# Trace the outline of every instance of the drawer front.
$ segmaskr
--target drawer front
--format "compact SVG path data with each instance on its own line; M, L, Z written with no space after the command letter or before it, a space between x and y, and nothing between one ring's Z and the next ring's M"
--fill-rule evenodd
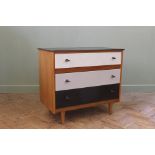
M65 54L55 54L55 68L69 68L78 67L91 66L95 66L108 65L121 64L121 52L106 52L102 53L83 53Z
M110 70L100 70L96 71L80 72L68 73L60 74L56 74L56 91L65 90L81 88L97 86L104 85L120 83L120 69L114 69Z
M56 94L56 108L61 108L71 106L79 105L84 104L88 104L92 102L95 102L105 100L115 99L119 99L119 84L115 84L111 85L107 85L94 87L84 88L69 90L61 91L57 91Z

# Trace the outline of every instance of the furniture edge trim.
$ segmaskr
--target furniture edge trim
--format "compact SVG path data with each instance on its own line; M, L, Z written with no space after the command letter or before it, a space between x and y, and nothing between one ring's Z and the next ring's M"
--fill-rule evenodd
M117 65L118 64L114 65L109 65L95 66L81 67L66 68L56 68L55 71L56 74L66 73L77 72L94 71L99 70L107 70L116 69L120 69L121 68L121 64Z
M64 111L68 111L80 109L92 107L94 107L101 104L105 104L118 102L121 100L117 99L112 99L114 100L110 100L104 101L104 100L97 102L90 103L86 104L79 105L66 107L57 109L56 110L55 112L58 113Z
M105 49L99 50L50 50L42 48L38 48L38 50L41 50L47 52L52 52L56 54L61 54L76 53L86 53L95 52L93 53L98 52L121 52L125 50L126 49L109 49L103 50Z

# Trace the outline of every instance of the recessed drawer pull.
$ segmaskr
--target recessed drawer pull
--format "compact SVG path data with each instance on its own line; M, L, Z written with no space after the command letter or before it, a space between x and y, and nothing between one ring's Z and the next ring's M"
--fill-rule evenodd
M70 80L66 79L65 82L67 83L72 82Z
M117 57L112 57L113 60L117 59L115 58Z
M115 90L111 89L110 91L111 93L115 93Z
M65 59L65 62L70 62L70 60L69 59Z
M65 100L70 100L70 97L69 96L65 96Z
M115 78L117 76L113 75L112 74L111 78Z

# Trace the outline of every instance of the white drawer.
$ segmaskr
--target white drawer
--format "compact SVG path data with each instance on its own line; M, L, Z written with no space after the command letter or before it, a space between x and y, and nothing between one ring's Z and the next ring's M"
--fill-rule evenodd
M121 52L105 52L101 53L102 52L98 53L82 53L64 54L55 54L55 68L69 68L78 67L91 66L95 66L108 65L121 64Z
M120 83L120 69L115 69L111 70L100 70L96 71L82 72L66 73L62 74L56 74L56 91L65 90L80 88L90 87L104 85Z

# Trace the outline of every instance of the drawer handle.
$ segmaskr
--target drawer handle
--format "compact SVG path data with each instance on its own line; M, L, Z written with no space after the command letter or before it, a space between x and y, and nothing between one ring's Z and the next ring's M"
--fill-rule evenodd
M67 83L72 82L70 80L66 79L65 82Z
M111 78L115 78L116 76L115 75L111 75Z
M111 93L115 93L115 90L111 89L110 91Z
M69 59L65 59L65 62L70 62L70 60Z
M65 99L68 100L71 98L69 96L65 96Z
M115 58L117 57L112 57L113 60L117 59Z

